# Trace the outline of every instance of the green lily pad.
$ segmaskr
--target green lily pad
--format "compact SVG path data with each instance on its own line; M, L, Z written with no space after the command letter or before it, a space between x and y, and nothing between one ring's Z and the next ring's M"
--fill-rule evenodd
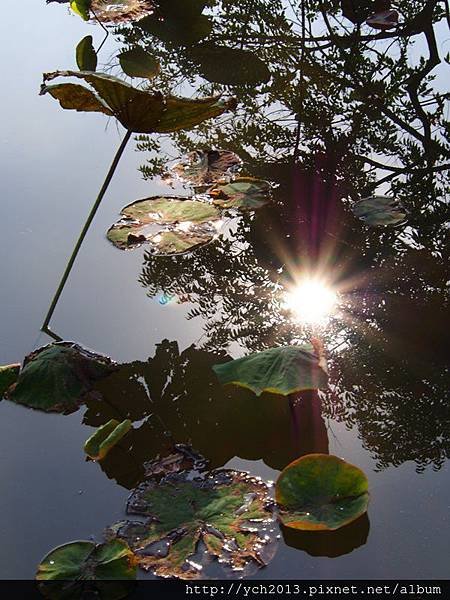
M54 549L44 557L38 568L36 579L41 582L39 586L40 591L47 597L59 600L77 599L87 597L98 597L104 600L119 600L126 597L130 592L130 582L136 578L136 563L133 554L125 543L120 540L113 540L103 544L98 544L88 541L76 541L65 544Z
M49 94L60 102L61 107L83 112L94 111L115 116L126 129L138 133L167 133L179 130L192 128L207 119L218 116L227 111L235 108L237 102L233 99L223 100L219 97L196 99L186 99L169 96L165 97L160 93L136 89L120 79L101 73L94 73L86 71L57 71L44 75L44 82L41 88L41 95ZM60 77L71 77L82 79L91 86L93 90L79 86L74 87L74 83L63 83L48 85L46 83Z
M242 166L242 161L235 153L225 150L195 150L189 154L172 168L172 170L180 180L187 182L196 187L202 186L214 183L227 182L234 178L235 174Z
M217 233L217 228L219 224L220 212L213 206L203 202L177 197L153 197L132 203L121 210L122 219L112 226L107 233L107 237L117 248L126 249L138 246L144 243L149 243L155 253L164 255L171 254L181 254L211 241Z
M405 221L407 215L404 209L398 201L393 198L384 196L372 196L361 200L353 205L352 210L356 216L370 226L388 226L396 225Z
M224 470L211 472L193 477L190 471L168 475L159 482L149 480L140 485L132 494L127 505L127 513L149 517L146 522L122 521L112 526L107 533L107 537L125 539L134 552L140 567L162 577L176 577L184 579L194 579L202 576L201 561L213 557L235 569L243 569L249 562L264 566L263 550L268 540L259 532L269 523L273 523L273 516L268 510L269 499L267 486L259 480L250 477L244 473ZM207 550L197 557L197 548L201 541Z
M82 403L96 381L108 375L117 368L116 364L108 358L85 349L78 345L70 342L57 342L43 347L31 353L25 359L16 384L8 392L8 398L16 403L47 412L57 412L68 414L77 410Z
M313 346L309 344L299 346L286 346L273 348L221 364L214 365L213 368L221 384L233 384L250 389L258 396L265 392L287 395L304 390L321 388L326 387L328 378L325 366L322 359L315 354Z
M112 418L110 421L98 428L94 434L85 442L84 449L86 454L93 460L102 460L108 453L128 432L132 427L132 422L128 419L120 422Z
M76 60L78 68L82 71L88 71L95 72L97 67L97 55L93 46L93 38L90 34L82 39L79 43L76 48Z
M233 208L243 210L257 210L271 201L271 184L263 180L247 177L239 177L233 182L222 184L218 184L207 192L214 199L213 202L222 208Z
M160 64L154 57L139 46L137 46L129 50L123 52L118 55L119 61L122 69L125 74L131 77L137 77L150 79L156 76L160 69Z
M367 511L369 499L367 478L362 470L335 456L324 454L309 454L293 462L282 471L276 483L276 500L280 510L280 516L282 523L286 526L301 530L314 531L335 530L354 521Z
M211 82L229 85L255 85L269 81L271 74L265 63L255 54L251 51L223 46L204 44L189 50L189 56L198 65L201 75L206 79Z
M12 364L10 365L0 366L0 398L3 396L10 386L16 382L19 374L20 368L20 364Z

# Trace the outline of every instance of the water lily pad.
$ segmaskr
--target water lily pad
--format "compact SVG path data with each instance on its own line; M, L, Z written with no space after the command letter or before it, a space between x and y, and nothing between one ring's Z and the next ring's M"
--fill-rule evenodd
M153 197L132 203L121 210L122 219L112 226L107 233L108 239L118 248L125 249L134 247L148 242L156 254L180 254L211 241L216 234L220 216L220 212L212 205L202 202L179 197Z
M137 77L150 79L156 76L160 69L160 64L154 57L139 46L137 46L119 54L118 56L121 67L125 74L131 77Z
M113 540L103 544L98 544L88 541L76 541L65 544L54 549L44 557L38 568L36 579L41 582L39 588L44 595L50 598L70 600L88 597L98 597L104 600L118 600L127 596L130 592L129 582L136 578L136 563L133 554L125 543L120 540Z
M234 208L242 210L257 210L271 201L271 186L269 182L263 180L247 177L241 177L230 183L222 184L217 185L208 192L214 199L214 203L222 208Z
M269 81L271 74L265 63L255 54L251 51L207 44L203 44L189 50L189 57L198 65L201 75L206 79L211 82L229 85L255 85Z
M250 477L244 473L224 470L211 472L193 477L190 472L168 475L159 482L149 480L140 485L132 494L127 505L127 513L135 515L142 515L149 518L146 522L122 521L112 526L107 533L108 537L124 539L135 553L140 566L144 569L153 571L158 576L188 579L202 577L202 561L214 557L235 569L242 569L251 562L263 567L263 550L267 541L258 530L274 520L268 509L268 487L259 480ZM201 541L207 550L196 557L197 548Z
M151 0L91 0L91 12L101 23L114 23L112 24L126 23L132 21L138 21L147 15L152 13L154 7Z
M276 483L276 500L280 510L280 516L282 523L286 526L302 530L313 531L335 530L355 520L366 512L369 499L367 478L362 470L335 456L324 454L309 454L293 462L282 471Z
M97 67L97 55L93 46L93 38L90 34L82 39L79 43L76 48L76 60L78 68L82 71L88 71L95 72Z
M10 386L16 382L19 374L20 368L20 364L12 364L10 365L0 366L0 398L3 396Z
M128 419L120 422L112 418L110 421L98 428L96 432L85 442L84 449L87 455L94 460L102 460L108 453L128 432L132 427L132 422Z
M178 98L170 96L164 97L161 93L136 89L118 78L102 73L94 73L86 71L58 71L44 75L44 82L41 88L41 95L48 93L59 101L62 108L80 111L94 111L115 116L126 129L138 133L165 133L191 128L207 119L217 116L236 107L235 99L224 100L218 97L195 99ZM60 77L71 77L82 79L91 86L93 90L69 83L47 85L46 83Z
M185 444L176 444L174 452L163 457L158 456L156 459L144 463L145 475L146 478L162 477L172 473L179 473L180 471L189 470L202 471L207 467L208 461L202 455L195 451L189 446Z
M189 154L171 169L177 175L180 180L187 182L194 186L202 186L214 183L227 182L234 178L235 174L242 167L242 161L235 153L225 150L195 150Z
M257 396L261 395L264 391L283 395L287 395L304 390L321 388L326 387L328 378L325 366L322 359L315 354L313 346L309 344L299 346L287 346L272 348L264 351L251 354L242 358L212 366L221 384L232 384L251 389Z
M47 412L57 412L68 414L78 409L96 381L108 375L117 368L114 362L104 356L97 354L71 342L57 342L43 347L31 353L25 359L16 384L8 391L8 398L16 403Z
M361 200L354 204L352 208L355 215L362 220L369 226L383 226L396 225L406 220L406 213L400 202L391 197L381 196L372 196Z

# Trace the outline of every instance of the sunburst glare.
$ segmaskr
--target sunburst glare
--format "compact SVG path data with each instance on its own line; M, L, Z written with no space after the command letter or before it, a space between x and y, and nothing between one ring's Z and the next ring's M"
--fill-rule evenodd
M337 303L337 293L328 285L319 279L309 278L299 282L285 293L285 305L294 315L298 321L314 325L324 324L335 311Z

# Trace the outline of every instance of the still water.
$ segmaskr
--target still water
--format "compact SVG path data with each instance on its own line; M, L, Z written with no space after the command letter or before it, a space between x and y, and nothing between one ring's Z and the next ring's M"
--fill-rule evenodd
M207 308L219 296L239 297L240 287L226 269L227 247L200 249L198 258L154 259L142 248L122 253L110 244L103 233L117 218L121 208L133 200L170 191L162 180L146 181L136 172L144 157L130 144L91 228L52 321L52 328L64 339L73 340L130 366L104 386L113 406L93 405L69 416L39 413L3 400L0 404L0 529L3 541L0 551L0 577L6 579L32 579L40 559L53 547L74 539L100 539L104 528L122 518L128 492L139 480L142 464L166 447L161 419L178 442L190 442L211 461L212 466L237 468L274 481L284 465L303 453L328 451L364 469L369 479L371 499L367 517L342 534L318 543L309 536L283 532L277 553L269 565L252 576L256 578L393 578L448 578L450 549L450 475L448 463L450 432L448 401L442 396L444 368L440 360L427 364L442 347L432 336L446 327L438 314L427 322L430 339L396 341L395 353L412 354L407 368L416 370L414 379L430 382L430 401L414 403L414 388L425 400L428 393L409 386L408 372L389 355L382 366L374 369L366 345L343 357L358 374L354 387L343 385L337 392L338 399L322 398L322 413L317 398L305 399L296 412L301 430L293 429L284 401L267 395L257 400L246 392L219 392L208 370L221 339L204 326L220 318ZM64 7L28 0L3 8L2 31L3 120L1 137L2 175L0 364L21 362L26 353L52 340L38 332L67 259L124 131L102 115L62 111L51 98L38 96L42 72L74 67L74 46L89 32L99 44L103 31L69 15ZM138 431L130 448L111 455L103 466L85 460L82 447L93 428L115 416L115 399L122 415L131 415ZM232 234L255 246L259 265L270 272L279 266L264 246L267 231L276 236L280 222L289 229L289 216L268 210L260 215L258 224ZM235 357L251 350L267 347L270 333L264 328L251 332L246 343L228 339L228 352ZM398 295L400 313L416 312L415 325L427 314L415 291ZM279 181L281 193L309 183L285 170L284 188L274 168L254 174ZM402 402L378 396L377 377L387 372L385 389L407 390ZM332 265L338 280L345 270L356 255L355 247ZM166 291L190 293L192 302L159 302ZM245 301L220 308L223 314L243 319ZM177 394L186 398L180 414L175 414L169 403ZM115 50L111 38L103 51L104 62ZM190 310L199 306L204 309L201 316L188 318ZM343 340L326 332L330 348ZM384 281L406 274L399 266L394 276L384 273ZM361 282L357 298L366 299L367 290ZM411 360L423 351L427 365ZM230 259L231 274L243 266ZM195 367L190 376L185 374L185 361ZM351 395L363 398L359 405Z

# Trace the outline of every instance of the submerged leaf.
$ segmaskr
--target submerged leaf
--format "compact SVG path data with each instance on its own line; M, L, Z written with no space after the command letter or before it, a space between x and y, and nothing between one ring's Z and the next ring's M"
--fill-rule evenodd
M95 72L97 67L97 55L93 46L93 38L90 34L82 39L79 43L76 48L76 60L78 68L82 71L90 71Z
M223 470L215 471L194 478L190 472L168 475L158 483L150 480L143 483L132 493L127 506L127 513L149 517L145 522L130 521L120 522L111 527L108 533L108 537L125 539L135 553L140 566L144 569L153 571L158 576L192 579L201 577L201 561L207 558L203 552L200 557L195 556L199 542L204 542L209 557L216 557L223 563L231 565L235 569L242 569L251 561L263 566L262 549L267 540L258 533L258 525L263 526L273 519L267 508L269 500L267 486L259 480L250 477L244 473Z
M115 540L99 545L89 541L76 541L65 544L54 549L44 557L40 564L35 578L40 582L39 589L46 597L58 599L73 600L86 597L98 597L104 600L119 600L126 597L130 592L130 584L126 580L134 580L136 576L136 565L133 554L125 543L119 540Z
M293 462L282 471L276 483L276 500L280 510L280 516L282 523L286 526L303 530L312 531L335 530L357 519L366 512L369 499L367 478L362 470L335 456L324 454L309 454Z
M188 182L194 186L202 186L214 183L227 182L234 178L235 174L240 168L242 164L241 160L235 153L225 150L196 150L191 152L182 160L173 167L172 171L177 175L180 180Z
M255 85L269 81L271 74L265 63L255 54L247 50L206 44L195 47L189 51L189 55L198 65L201 73L204 78L211 82L229 85Z
M264 391L284 395L288 395L299 391L326 387L328 378L322 359L315 354L313 346L309 344L299 346L288 346L278 347L256 353L222 364L214 365L213 368L221 384L234 384L251 389L257 396L261 395Z
M406 212L400 203L393 198L385 196L372 196L361 200L354 204L352 208L355 215L370 226L396 225L406 220Z
M84 449L87 455L94 460L102 460L108 453L128 432L132 427L132 422L128 419L120 422L112 418L110 421L98 428L96 432L85 442Z
M16 382L19 374L20 368L20 364L12 364L10 365L0 366L0 400L10 386Z
M109 358L92 352L72 342L56 342L43 347L31 353L25 359L16 384L8 391L8 398L16 403L47 412L57 412L68 414L77 410L84 401L84 396L91 391L93 383L109 374L117 368L115 364Z
M247 177L241 177L230 183L216 185L215 187L208 191L208 194L214 198L214 203L222 208L234 208L242 210L254 210L260 208L271 201L271 186L269 182L263 180Z
M122 70L127 75L131 77L137 77L150 79L154 77L158 74L160 67L159 62L154 57L139 46L137 46L118 55L118 56Z

